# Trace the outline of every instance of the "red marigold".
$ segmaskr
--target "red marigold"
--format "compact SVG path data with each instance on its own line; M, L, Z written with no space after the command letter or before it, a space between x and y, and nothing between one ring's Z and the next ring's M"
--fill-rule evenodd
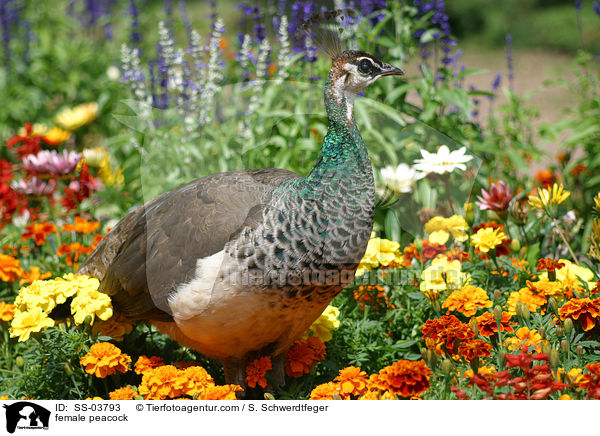
M272 368L272 363L270 357L262 357L253 361L248 363L246 367L246 376L245 380L247 385L252 388L255 388L257 384L263 388L267 387L267 381L265 377L266 372Z
M51 233L57 233L56 226L52 223L46 222L41 223L36 223L30 224L25 227L25 234L24 232L21 239L26 240L30 238L34 239L36 245L43 245L46 241L47 235Z
M33 127L30 122L25 124L25 135L16 135L7 141L6 145L9 149L17 144L22 144L15 149L20 159L29 154L37 154L41 149L42 142L51 145L55 145L49 141L42 135L33 133Z
M547 270L549 272L557 270L555 269L560 269L564 267L565 265L563 262L550 258L547 258L543 259L539 259L538 262L537 267L537 271Z
M325 344L318 337L310 336L306 340L302 339L295 342L286 355L285 369L287 374L292 377L299 377L306 373L308 373L314 364L325 357Z
M480 335L488 337L493 335L498 332L498 328L493 312L487 312L476 318L478 331ZM509 322L512 316L506 312L502 312L502 318L500 323L500 327L501 331L510 333L514 332L512 325L516 324Z
M446 245L435 243L430 242L428 237L422 241L422 246L421 251L423 255L423 262L424 262L437 256L437 255L446 251ZM411 245L404 248L403 253L403 261L402 265L407 267L411 267L411 261L414 257L421 262L421 256L419 252L414 245L414 242Z
M427 366L424 361L417 361L399 360L393 364L384 368L377 374L372 375L369 381L369 390L377 390L383 393L387 392L393 395L397 395L407 398L420 395L430 387L429 376L432 372Z
M579 321L584 331L588 331L594 328L596 324L596 318L600 318L600 298L592 300L589 298L573 298L565 303L559 310L559 316L563 321L567 318Z
M462 357L469 361L473 361L476 358L485 358L490 356L492 348L492 346L480 339L474 339L470 340L461 342L459 347L458 352Z
M460 342L472 339L476 334L468 324L463 323L454 315L446 315L436 319L427 320L425 324L421 329L425 339L430 339L435 342L441 342L450 354L457 354Z

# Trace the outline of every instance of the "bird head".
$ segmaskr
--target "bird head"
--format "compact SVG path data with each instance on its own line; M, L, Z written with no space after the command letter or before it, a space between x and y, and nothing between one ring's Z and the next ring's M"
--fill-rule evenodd
M363 89L382 77L395 75L398 76L405 74L403 70L383 62L372 55L361 51L349 50L345 50L333 59L332 77L331 78L333 83L343 83L344 91L356 94ZM343 82L339 79L343 78Z

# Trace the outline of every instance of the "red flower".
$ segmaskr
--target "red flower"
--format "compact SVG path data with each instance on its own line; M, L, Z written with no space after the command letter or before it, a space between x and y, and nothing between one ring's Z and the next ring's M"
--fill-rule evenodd
M433 319L427 320L425 324L421 329L425 339L429 339L435 342L445 346L446 350L449 354L454 355L458 352L460 342L473 339L475 333L469 325L461 322L457 317L453 315L443 316L438 319Z
M25 234L24 232L21 238L25 240L30 238L34 239L36 245L42 245L46 242L46 238L48 234L53 233L57 233L56 226L52 223L46 222L41 223L36 223L30 224L25 227Z
M285 369L287 374L292 377L301 377L303 374L308 373L314 364L325 357L325 345L318 337L310 336L305 340L302 339L295 342L286 355Z
M11 148L17 144L23 144L15 149L20 159L29 154L37 154L41 149L41 144L42 142L48 145L54 145L46 139L43 135L33 134L33 128L30 122L25 124L26 135L16 135L7 142L5 146Z
M563 322L566 318L570 318L574 321L579 320L584 331L592 330L596 324L596 318L600 323L600 298L592 300L588 298L573 298L566 302L559 310L559 315Z
M566 265L562 262L558 261L551 258L546 258L544 259L539 259L538 262L537 267L537 271L547 270L549 272L553 272L557 269L561 269Z
M480 335L488 337L493 335L498 332L498 328L493 312L486 312L477 318L477 327ZM514 330L512 326L510 326L516 324L509 322L511 315L506 312L502 312L502 316L500 324L500 329L511 334Z
M463 341L460 345L458 349L459 355L469 361L473 361L477 358L485 358L490 356L492 348L492 346L480 339L472 339L474 340Z
M489 192L482 189L481 196L477 197L479 201L475 203L483 210L490 210L501 213L507 211L509 204L513 197L510 187L502 181L499 181L495 184L491 184Z

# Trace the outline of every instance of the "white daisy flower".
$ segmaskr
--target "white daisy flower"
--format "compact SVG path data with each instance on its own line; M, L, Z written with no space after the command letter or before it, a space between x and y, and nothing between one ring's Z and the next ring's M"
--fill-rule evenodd
M382 184L386 186L396 194L413 192L412 191L416 181L426 176L425 175L416 171L416 170L405 163L401 163L397 167L387 166L380 171Z
M469 155L465 155L466 149L464 146L459 149L451 152L446 145L442 145L436 153L430 153L424 150L420 150L423 158L415 160L414 168L426 174L432 173L443 174L447 172L449 173L457 169L464 171L467 166L463 163L470 161L474 157Z

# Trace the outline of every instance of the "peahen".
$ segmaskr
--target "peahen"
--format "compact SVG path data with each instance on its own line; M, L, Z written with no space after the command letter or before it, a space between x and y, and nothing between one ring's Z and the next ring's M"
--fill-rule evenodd
M222 173L201 178L157 197L132 211L114 227L80 268L80 272L100 278L100 291L110 295L115 309L129 319L148 321L180 343L224 364L226 382L244 386L245 362L263 355L272 355L274 381L283 385L285 353L352 278L366 248L372 229L375 205L374 179L369 157L353 116L354 98L359 91L384 76L402 75L403 71L361 51L343 50L338 40L325 48L333 64L325 84L324 98L329 123L318 160L307 176L280 169L255 169Z

